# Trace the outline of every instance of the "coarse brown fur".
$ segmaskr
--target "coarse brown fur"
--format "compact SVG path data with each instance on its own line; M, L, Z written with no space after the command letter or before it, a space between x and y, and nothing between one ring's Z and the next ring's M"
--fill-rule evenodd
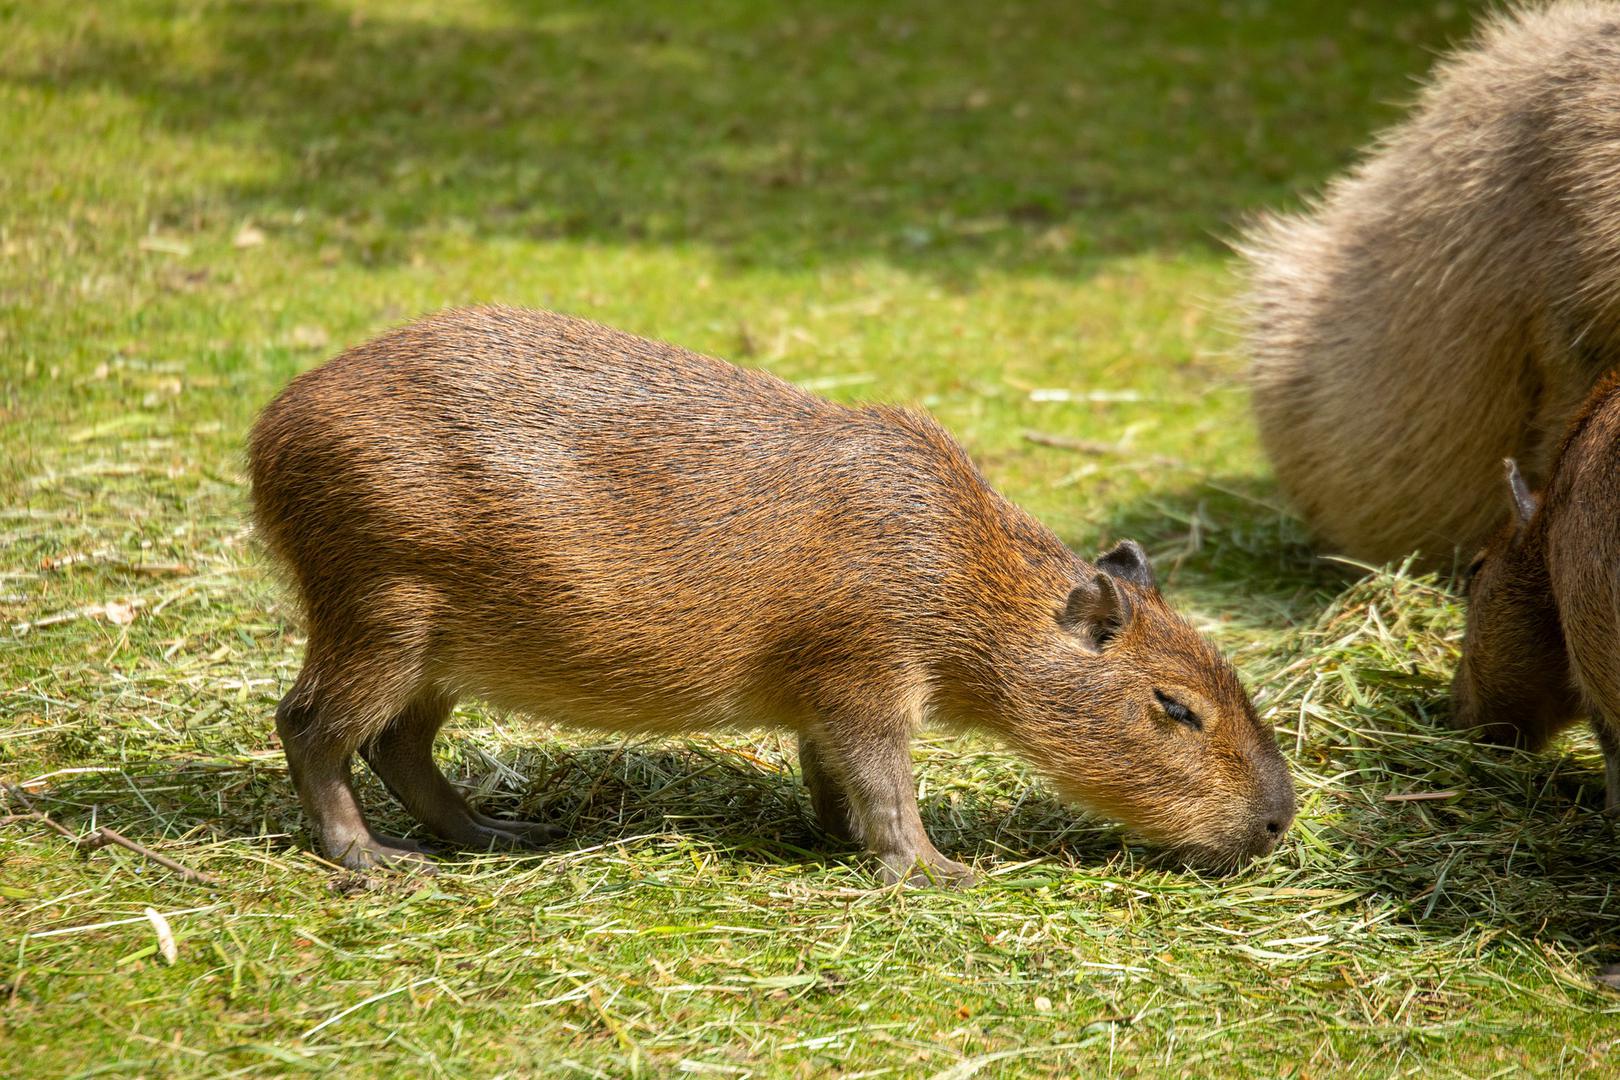
M893 407L843 408L769 375L553 313L487 308L446 312L381 336L294 380L262 414L251 436L251 471L258 529L294 578L309 625L305 666L276 714L291 772L322 850L352 868L412 855L413 845L370 832L349 784L349 758L358 751L411 813L438 836L462 845L521 842L544 830L475 813L432 764L431 743L459 697L607 730L678 733L726 725L776 725L798 732L802 772L823 825L864 842L892 881L915 874L959 883L972 875L934 850L918 818L908 745L924 719L987 730L1025 754L1067 794L1209 864L1235 864L1270 848L1293 816L1293 788L1271 732L1258 721L1233 669L1161 599L1142 551L1127 541L1093 567L989 488L962 450L932 419Z
M1536 499L1509 461L1512 519L1501 527L1471 568L1468 619L1463 655L1453 682L1454 720L1459 727L1479 727L1487 740L1538 748L1560 730L1584 716L1591 720L1606 755L1608 808L1620 806L1620 558L1620 374L1611 374L1596 388L1560 446L1545 493Z
M1324 544L1361 558L1383 562L1419 549L1436 561L1478 546L1504 517L1498 489L1501 459L1516 457L1533 483L1546 478L1559 438L1595 380L1620 360L1620 4L1578 0L1492 16L1471 45L1440 60L1408 119L1382 136L1363 163L1333 183L1308 214L1264 219L1239 246L1249 265L1246 310L1255 415L1279 483Z

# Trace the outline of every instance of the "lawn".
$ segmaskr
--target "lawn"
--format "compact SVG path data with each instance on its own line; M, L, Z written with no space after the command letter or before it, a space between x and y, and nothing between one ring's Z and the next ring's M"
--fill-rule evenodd
M527 3L521 0L0 3L0 771L6 815L38 810L77 836L104 825L211 878L202 884L115 845L86 852L32 818L0 825L0 1073L11 1075L890 1076L1613 1074L1620 1071L1620 996L1593 986L1594 965L1620 958L1619 868L1596 749L1582 734L1537 757L1474 748L1444 724L1463 615L1448 577L1350 566L1315 555L1271 483L1247 417L1227 239L1260 207L1297 205L1399 111L1436 52L1466 33L1477 10L1454 2L1020 4ZM963 441L995 484L1087 555L1126 535L1149 547L1169 595L1232 654L1278 733L1303 795L1299 821L1278 853L1227 879L1194 875L1054 799L1021 761L991 744L929 734L916 749L924 817L937 844L984 875L968 893L877 889L870 862L817 833L788 740L765 733L626 743L464 707L441 745L446 770L492 808L571 824L573 838L540 855L458 855L436 877L363 880L335 873L311 854L269 717L300 662L300 633L247 528L242 442L255 411L294 373L417 312L485 300L549 307L769 369L831 397L924 405ZM390 832L410 824L368 777L363 797ZM168 958L146 908L173 931Z

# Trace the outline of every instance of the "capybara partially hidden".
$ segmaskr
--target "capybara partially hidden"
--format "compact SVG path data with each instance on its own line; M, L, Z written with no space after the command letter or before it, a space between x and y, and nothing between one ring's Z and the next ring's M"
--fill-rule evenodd
M769 375L553 313L487 307L442 313L359 346L296 379L263 413L252 434L251 471L258 529L295 580L309 627L305 666L276 714L291 773L321 851L352 869L419 855L419 846L371 832L349 782L350 757L358 750L405 808L432 833L459 846L521 843L547 830L476 813L433 764L430 747L457 699L468 696L544 718L623 732L685 733L726 726L774 726L798 733L801 769L822 825L859 841L880 859L885 880L968 882L971 872L934 849L919 819L908 745L922 721L987 730L1025 755L1067 795L1202 863L1228 867L1271 849L1294 815L1293 786L1270 730L1259 722L1233 669L1162 600L1142 549L1125 541L1091 566L989 488L961 449L932 419L893 407L839 407Z
M1279 483L1323 542L1360 558L1383 562L1421 549L1433 563L1478 546L1506 516L1499 490L1501 459L1515 456L1533 485L1544 482L1561 434L1598 377L1620 362L1620 3L1568 2L1492 15L1473 44L1440 61L1408 120L1383 135L1360 165L1333 183L1309 213L1265 220L1239 245L1248 260L1247 325L1255 414Z
M1480 727L1486 739L1537 749L1562 728L1584 717L1591 719L1606 757L1607 808L1620 810L1620 376L1612 375L1601 382L1571 426L1552 467L1549 483L1539 498L1531 492L1512 460L1507 463L1512 516L1470 567L1468 621L1462 658L1453 683L1454 719L1459 727Z

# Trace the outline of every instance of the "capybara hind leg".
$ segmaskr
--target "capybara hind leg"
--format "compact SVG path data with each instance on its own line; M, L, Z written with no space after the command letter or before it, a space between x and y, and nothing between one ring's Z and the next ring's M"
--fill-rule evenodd
M810 795L812 808L822 829L838 840L849 841L854 839L855 833L850 821L847 795L824 752L812 735L801 732L798 741L798 752L801 775Z
M277 708L276 721L292 779L319 849L326 857L353 871L392 866L408 861L426 870L430 869L420 862L427 850L414 841L374 834L367 824L350 779L351 748L340 738L334 737L323 725L316 705L304 702L297 686Z
M871 716L862 718L830 716L814 739L834 767L847 795L849 820L857 839L881 861L881 877L886 884L968 886L976 879L971 869L942 855L932 844L920 819L910 756L910 726L902 716L887 724L873 725Z
M379 733L361 747L361 753L371 768L410 814L441 839L467 848L533 847L557 838L563 830L546 824L499 820L474 811L438 768L431 755L434 738L450 714L453 703L449 697L431 691L417 698Z

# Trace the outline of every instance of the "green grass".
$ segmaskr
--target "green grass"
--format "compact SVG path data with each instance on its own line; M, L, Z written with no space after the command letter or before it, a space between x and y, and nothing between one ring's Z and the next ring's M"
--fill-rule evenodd
M35 822L0 825L0 1072L21 1075L775 1075L1602 1074L1618 1071L1617 997L1592 986L1593 965L1620 958L1619 868L1595 751L1583 735L1538 758L1475 748L1444 729L1462 612L1443 582L1317 560L1282 507L1253 441L1226 312L1232 264L1223 244L1247 214L1314 189L1395 115L1434 52L1465 33L1474 12L1458 4L1112 3L1031 5L471 2L9 3L0 3L0 776L76 834L103 824L223 882L199 886L116 846L85 854ZM765 735L624 744L465 708L442 748L448 770L492 806L574 823L576 838L536 857L457 857L435 879L362 883L332 873L311 856L268 718L299 664L300 639L248 538L241 450L251 416L293 373L416 312L479 300L548 306L771 369L836 398L920 402L960 436L994 481L1086 554L1125 534L1149 546L1173 597L1233 653L1278 731L1304 795L1299 823L1277 855L1227 880L1190 875L1053 799L1020 761L990 745L929 736L917 749L924 815L935 840L986 875L965 894L874 890L868 862L816 833L785 741ZM168 914L178 956L163 959L145 907ZM409 825L369 779L365 796L385 826Z

